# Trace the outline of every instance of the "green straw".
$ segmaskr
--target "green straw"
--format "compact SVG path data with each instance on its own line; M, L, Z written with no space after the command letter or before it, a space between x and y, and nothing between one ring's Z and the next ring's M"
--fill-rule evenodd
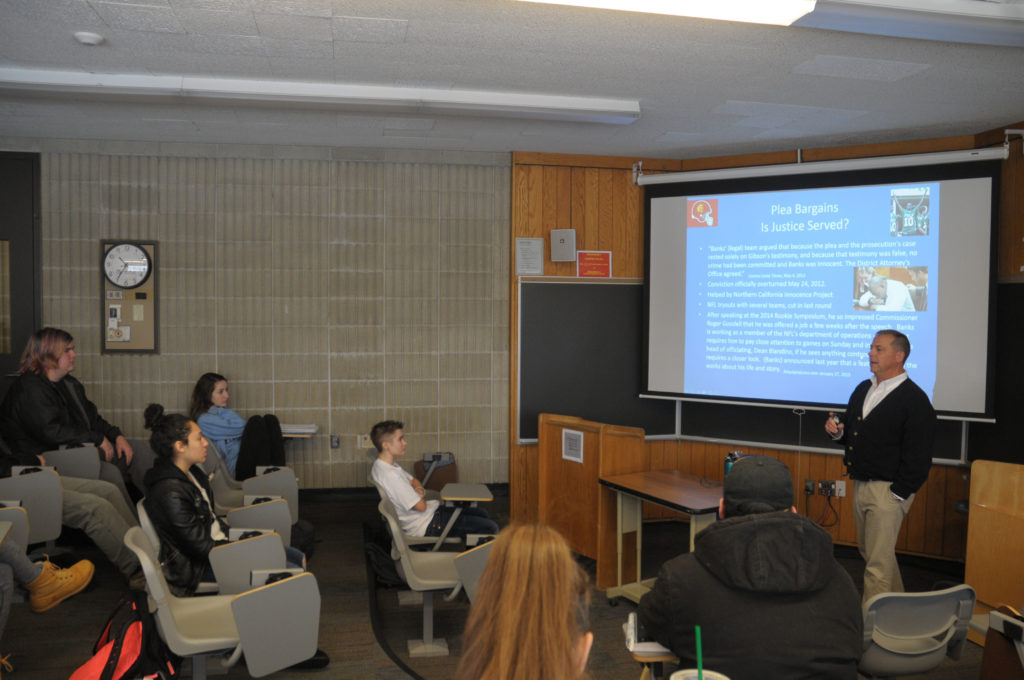
M701 628L698 624L695 628L696 648L696 656L698 676L697 675L698 680L703 680L702 663L702 651L701 632Z

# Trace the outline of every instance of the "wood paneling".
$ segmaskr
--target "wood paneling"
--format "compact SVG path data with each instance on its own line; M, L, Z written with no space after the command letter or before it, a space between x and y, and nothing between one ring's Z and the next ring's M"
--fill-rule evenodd
M991 461L976 461L972 467L972 479L970 487L970 537L967 549L965 580L976 589L978 601L992 607L1005 603L1017 608L1024 599L1024 581L1021 577L1021 564L1024 558L1024 466Z
M546 255L551 228L576 228L578 249L612 250L614 277L640 277L644 276L642 190L633 184L632 168L637 159L530 153L513 153L512 254L516 237L544 237ZM966 519L954 511L953 504L969 495L966 469L955 466L934 466L925 486L920 490L900 536L898 549L909 553L963 560L966 537ZM830 506L822 495L803 496L804 479L841 480L844 470L840 455L746 448L745 452L774 456L787 464L793 473L797 510L824 524L837 543L856 545L856 534L852 514L852 482L847 482L847 498L833 498ZM1020 138L1011 143L1011 158L1004 163L1000 203L999 274L1002 280L1024 277L1024 162ZM1003 140L1002 128L969 136L869 145L802 150L799 155L804 162L848 158L933 152L990 146ZM701 441L647 441L644 445L651 469L676 469L718 480L722 479L724 455L733 447ZM537 445L517 445L513 440L509 453L510 509L513 520L529 521L538 519L538 489ZM685 160L643 159L643 172L667 172L797 162L798 151ZM510 274L510 376L510 432L516 432L518 307L514 261ZM574 264L550 263L545 256L545 276L574 276ZM673 517L673 512L648 506L644 516L653 519Z

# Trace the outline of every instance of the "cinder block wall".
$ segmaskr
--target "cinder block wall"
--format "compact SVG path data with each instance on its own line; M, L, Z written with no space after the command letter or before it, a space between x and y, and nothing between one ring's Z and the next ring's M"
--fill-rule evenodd
M288 443L288 451L304 488L365 487L371 456L357 446L357 436L383 417L405 420L411 460L418 453L441 450L455 451L463 481L508 481L508 314L510 162L508 154L465 154L303 147L289 148L5 140L4 148L42 153L43 322L70 330L79 352L76 372L103 413L131 436L145 436L141 414L148 401L160 401L171 411L185 411L193 383L204 370L218 371L231 380L231 406L244 415L273 411L285 422L318 424L320 433L312 439ZM110 238L158 240L159 355L100 355L100 240ZM341 448L330 449L329 434L340 434Z

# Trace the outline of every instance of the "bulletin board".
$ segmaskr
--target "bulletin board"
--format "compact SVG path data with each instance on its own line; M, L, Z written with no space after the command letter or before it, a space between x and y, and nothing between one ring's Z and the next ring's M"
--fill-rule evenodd
M158 276L157 263L158 243L153 241L103 240L101 245L99 274L101 278L101 353L158 353ZM146 256L120 258L111 254L113 249L122 249L127 252L144 253ZM131 272L125 280L118 278L122 272Z

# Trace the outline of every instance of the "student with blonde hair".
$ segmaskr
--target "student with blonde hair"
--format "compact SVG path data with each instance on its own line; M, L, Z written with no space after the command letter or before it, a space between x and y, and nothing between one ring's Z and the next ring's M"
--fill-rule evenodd
M586 575L575 562L564 538L552 528L537 524L514 524L502 531L496 539L469 615L463 639L462 657L455 675L456 680L529 680L545 678L568 680L582 678L593 640L593 633L589 632L589 589Z

